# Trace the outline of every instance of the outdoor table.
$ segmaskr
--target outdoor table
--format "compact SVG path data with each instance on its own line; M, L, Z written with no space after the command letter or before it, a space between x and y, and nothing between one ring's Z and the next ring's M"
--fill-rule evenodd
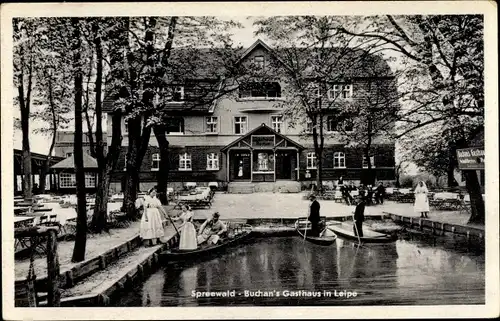
M27 216L14 216L14 225L16 228L21 227L27 227L32 225L34 221L35 217Z
M21 214L25 213L29 211L29 207L14 207L14 214Z
M32 226L34 221L34 217L23 216L19 217L20 216L14 216L14 228L23 228ZM26 241L30 239L28 238L16 238L14 244L15 252L19 247L23 248L27 248L29 246Z

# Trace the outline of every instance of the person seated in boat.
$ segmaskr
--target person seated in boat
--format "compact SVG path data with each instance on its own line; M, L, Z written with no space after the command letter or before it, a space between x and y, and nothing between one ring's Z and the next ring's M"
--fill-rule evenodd
M210 244L217 244L223 234L227 232L227 227L223 222L219 220L220 214L217 212L215 212L211 219L207 219L200 227L198 232L197 241L198 245L202 244L206 242Z
M364 213L366 205L366 198L367 197L363 196L358 204L355 209L354 214L354 224L353 228L354 232L354 235L361 237L363 237L363 231L362 227L364 220Z
M315 195L310 195L309 199L310 199L311 202L309 208L309 212L308 219L311 223L311 231L307 233L309 234L308 235L316 237L320 235L322 229L320 215L320 204L317 200Z

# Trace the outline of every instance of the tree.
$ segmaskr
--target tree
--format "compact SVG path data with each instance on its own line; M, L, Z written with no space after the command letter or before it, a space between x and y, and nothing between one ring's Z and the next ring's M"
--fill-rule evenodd
M43 38L38 40L38 44L41 49L37 60L36 67L37 71L36 75L34 104L37 109L30 115L34 118L43 122L48 126L35 129L32 133L46 135L51 137L51 141L45 162L40 173L40 184L39 189L42 194L45 190L46 176L49 171L54 147L58 130L66 128L71 118L69 114L72 109L71 100L72 89L70 84L71 78L71 62L66 54L69 47L68 40L64 35L67 32L63 29L65 25L54 19L39 19L40 23L44 24L46 31Z
M358 36L378 42L383 41L389 50L398 52L404 58L405 77L409 84L407 101L410 105L402 119L404 125L399 135L403 136L417 129L437 127L448 133L447 137L452 137L456 144L453 149L468 147L472 139L484 129L484 62L483 17L479 15L429 15L425 16L381 16L365 18L371 22L365 30L341 30L347 34ZM466 186L470 196L472 212L470 222L484 222L484 204L477 176L474 171L465 171Z
M37 41L41 36L42 32L40 27L34 19L22 18L24 19L15 18L13 21L13 32L14 49L13 53L14 59L14 85L17 89L16 103L18 103L20 110L20 122L22 131L23 167L23 192L24 198L30 200L32 197L32 180L31 157L29 138L30 132L29 126L30 118L32 92L34 84L35 70L34 66L38 50Z
M255 23L258 27L257 35L262 34L271 40L276 58L275 68L270 72L279 74L285 86L285 102L281 104L284 109L284 113L290 125L307 122L306 129L302 133L312 137L316 158L316 183L318 188L322 189L322 179L325 137L329 136L325 132L328 117L334 118L334 122L339 123L352 116L344 107L347 103L343 99L343 93L336 95L335 89L350 91L349 84L370 57L378 48L377 43L372 43L368 46L354 37L338 31L344 20L340 17L327 16L290 16L288 17L275 17L257 20Z
M103 70L105 47L110 57L111 78L109 84L110 88L120 86L121 76L121 57L120 53L123 52L123 37L115 37L117 31L120 32L120 26L124 23L123 19L107 18L95 18L90 21L90 42L95 52L96 60L95 95L94 106L95 104L95 145L92 137L90 140L92 153L96 158L99 168L97 178L97 186L95 206L91 224L91 229L97 233L107 230L107 212L108 194L111 176L112 172L116 169L118 159L122 140L121 131L122 112L121 109L115 109L111 114L112 122L112 131L111 144L105 152L105 137L103 137L102 114L102 99L103 83L104 71ZM87 105L91 102L87 94ZM92 130L89 128L90 136L93 136ZM87 124L90 123L87 112Z
M168 141L165 135L164 121L169 115L162 110L163 102L171 99L175 84L186 83L189 74L194 71L192 61L201 61L196 54L200 52L202 46L210 47L212 43L224 43L228 47L219 34L226 24L210 17L185 17L181 18L173 17L166 18L150 17L129 19L125 29L129 34L131 40L128 45L128 52L126 56L127 76L126 95L117 103L124 107L128 128L128 144L125 180L124 202L123 207L130 219L136 216L135 205L138 190L140 166L148 148L151 132L154 127L160 147L161 158L160 173L165 174L168 170ZM166 190L167 176L158 175L161 196ZM208 81L210 89L205 92L216 92L220 87L220 78L218 83L214 84ZM175 59L171 59L175 42L179 46ZM208 103L206 99L199 98L194 105ZM211 64L210 60L204 63Z
M85 258L87 227L86 195L85 184L85 171L83 161L83 144L82 137L83 133L82 126L82 103L83 81L81 55L82 46L81 31L81 23L79 18L71 18L72 43L74 82L74 95L75 103L74 107L75 117L74 153L73 154L75 167L76 183L77 209L77 221L75 243L72 259L72 262L82 262Z
M361 179L364 184L374 185L376 177L373 167L372 156L374 159L374 145L392 139L394 134L395 124L398 119L400 109L398 101L400 97L397 92L397 79L390 70L383 69L366 61L363 67L371 77L367 78L364 82L358 84L356 91L358 98L350 104L344 106L345 112L353 116L349 118L347 126L341 123L338 127L341 134L341 140L349 147L356 147L361 148L364 160L367 166L367 169Z

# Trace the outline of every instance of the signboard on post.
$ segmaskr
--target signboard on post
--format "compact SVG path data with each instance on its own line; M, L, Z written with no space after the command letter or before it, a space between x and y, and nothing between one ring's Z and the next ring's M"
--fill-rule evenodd
M472 148L459 149L457 152L458 165L459 169L464 170L485 170L484 163L484 147L470 147Z

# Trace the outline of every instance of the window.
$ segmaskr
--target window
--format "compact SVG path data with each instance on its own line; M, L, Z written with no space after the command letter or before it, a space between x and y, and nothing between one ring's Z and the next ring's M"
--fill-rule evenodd
M218 170L219 168L219 158L217 153L208 153L207 156L207 170Z
M274 171L274 153L272 152L256 152L254 155L253 165L254 173L273 173Z
M307 153L307 169L316 169L316 157L315 152L311 152Z
M59 184L60 188L74 188L76 185L76 181L75 174L69 173L60 173L59 178Z
M333 161L334 161L333 167L336 168L344 168L346 167L345 162L345 153L343 152L335 152Z
M184 132L184 119L181 117L171 117L166 120L166 130L167 134L183 134Z
M185 153L179 155L179 170L183 170L185 171L192 170L191 157L191 155L187 153Z
M127 156L125 153L124 158L124 169L122 170L126 171L127 169Z
M156 153L152 154L152 162L151 171L158 171L160 166L160 155L159 153Z
M273 130L274 130L279 133L281 133L282 128L283 124L283 116L279 115L275 115L277 116L271 116L271 123Z
M51 185L51 181L50 178L51 174L46 174L45 181L45 188L47 191L50 190Z
M23 189L23 179L22 175L17 175L16 185L17 189L17 191L22 191Z
M281 88L278 82L250 82L241 85L239 91L239 98L256 98L269 99L281 97Z
M67 152L66 154L66 158L70 157L74 154L71 152Z
M334 100L338 98L345 99L353 98L352 97L352 90L353 86L350 84L334 84L329 88L328 93L328 99L330 100Z
M362 163L362 167L364 168L368 168L368 163L365 155L363 155ZM374 156L370 156L369 159L370 157L370 163L372 168L376 167L375 166L374 160Z
M352 98L352 85L346 85L348 84L344 85L343 84L342 93L342 98L346 99L351 98Z
M184 100L184 86L176 86L173 88L172 101L176 102L180 102Z
M334 100L340 96L341 90L340 85L332 85L328 91L328 99L330 100Z
M91 188L95 187L96 183L96 178L94 173L85 173L85 187L90 188Z
M326 122L326 129L328 132L332 132L336 130L336 122L335 117L331 116L328 116Z
M354 123L352 119L346 119L342 121L337 123L334 130L336 131L343 132L341 131L349 132L353 131L354 127Z
M209 116L211 117L206 117L206 133L217 133L218 131L218 117Z
M264 56L255 56L254 59L254 63L257 69L263 69L265 64L265 60Z
M237 116L235 117L234 118L234 133L237 134L244 134L246 133L247 125L247 117L245 116Z
M306 132L308 133L312 133L313 129L313 122L308 118L306 121Z

